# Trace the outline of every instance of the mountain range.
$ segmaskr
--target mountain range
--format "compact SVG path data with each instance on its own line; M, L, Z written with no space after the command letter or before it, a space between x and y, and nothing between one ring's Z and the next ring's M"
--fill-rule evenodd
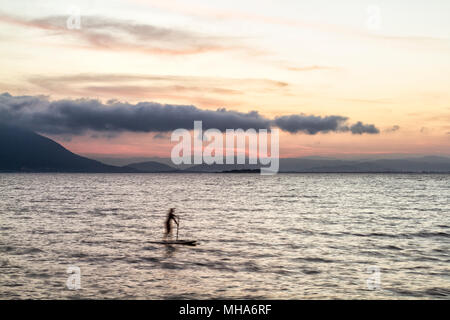
M70 172L103 173L150 173L187 172L191 173L214 172L257 172L260 166L256 165L240 164L186 165L176 166L170 163L170 159L159 158L154 161L133 162L118 166L118 165L107 164L75 154L65 148L53 140L28 130L0 123L0 172ZM437 156L424 156L415 158L395 159L367 159L347 160L317 157L291 158L281 158L279 172L290 173L382 173L450 173L450 158Z

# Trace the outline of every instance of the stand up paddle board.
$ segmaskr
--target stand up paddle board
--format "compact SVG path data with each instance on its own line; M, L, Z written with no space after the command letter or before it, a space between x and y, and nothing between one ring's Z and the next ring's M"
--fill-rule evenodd
M164 241L151 241L150 243L158 244L173 245L184 245L195 246L197 245L197 241L193 240L168 240Z
M178 217L177 226L177 231L176 240L170 240L154 241L150 241L150 243L158 244L173 245L184 245L195 246L197 245L197 241L193 240L178 240L178 233L180 222L180 217Z

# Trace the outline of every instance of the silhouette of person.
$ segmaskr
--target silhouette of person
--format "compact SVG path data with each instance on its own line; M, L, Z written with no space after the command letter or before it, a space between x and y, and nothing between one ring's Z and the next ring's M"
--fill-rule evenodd
M174 214L175 208L171 208L168 213L167 216L165 224L166 230L165 234L165 238L168 238L172 233L172 226L171 221L173 220L178 226L178 217Z

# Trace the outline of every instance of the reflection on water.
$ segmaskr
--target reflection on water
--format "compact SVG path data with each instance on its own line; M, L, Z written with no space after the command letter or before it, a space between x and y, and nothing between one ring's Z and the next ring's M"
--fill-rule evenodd
M175 252L176 250L175 246L171 245L165 245L166 249L166 256L164 257L169 258L171 258Z
M450 182L450 175L300 174L282 174L274 176L264 176L249 174L72 174L0 174L0 298L121 298L125 299L222 298L278 298L282 299L333 298L449 298L450 294ZM171 246L149 243L162 240L165 216L169 207L176 207L181 218L179 238L197 240L201 243L195 247L175 245ZM67 266L78 266L81 271L81 289L73 291L66 288ZM369 291L368 284L377 284L373 270L379 270L379 285Z

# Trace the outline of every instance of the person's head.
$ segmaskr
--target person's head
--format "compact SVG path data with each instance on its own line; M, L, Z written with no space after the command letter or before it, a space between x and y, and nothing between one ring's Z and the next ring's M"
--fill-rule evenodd
M169 213L173 214L175 210L175 208L170 208Z

